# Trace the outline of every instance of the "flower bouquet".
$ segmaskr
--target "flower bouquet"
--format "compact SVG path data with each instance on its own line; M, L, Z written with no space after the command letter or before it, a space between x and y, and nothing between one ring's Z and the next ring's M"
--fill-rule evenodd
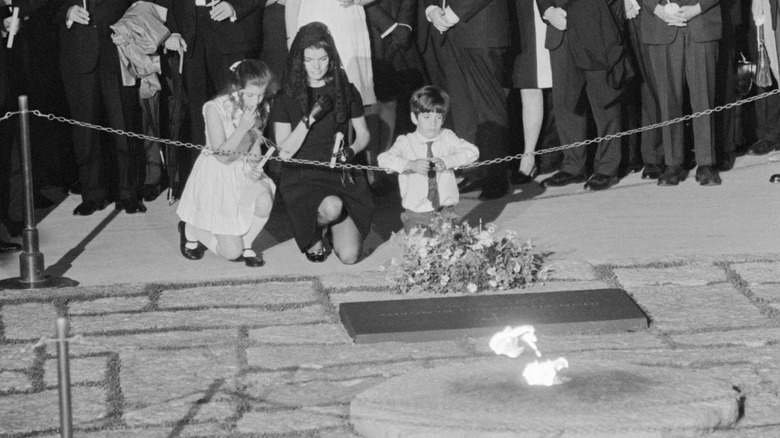
M434 218L427 234L416 228L405 239L402 260L392 259L388 268L389 279L401 293L411 293L430 292L440 294L455 292L475 293L485 290L501 290L523 287L538 280L545 280L548 273L542 266L542 257L532 252L533 247L529 241L519 242L516 231L508 231L502 236L497 236L495 226L481 227L472 227L467 223L454 224L445 218Z

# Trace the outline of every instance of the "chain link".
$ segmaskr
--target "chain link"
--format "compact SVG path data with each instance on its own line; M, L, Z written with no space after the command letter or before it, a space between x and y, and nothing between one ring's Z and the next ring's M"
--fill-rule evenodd
M780 93L780 88L774 90L702 111L690 114L673 119L617 133L537 151L477 162L456 168L463 169L487 166L520 159L526 156L539 155L561 151L623 137L709 115L739 106ZM50 120L82 127L164 144L195 149L208 149L212 154L224 156L240 156L250 162L260 162L259 158L250 158L246 153L231 151L223 151L206 147L201 145L155 137L74 120L50 114L44 114L37 110L28 111L36 116ZM330 163L318 161L291 158L285 159L278 156L268 158L271 160L310 166L331 167ZM387 169L375 166L346 163L336 163L334 168L377 171L393 173ZM14 115L20 114L24 111L6 112L0 121L6 120ZM276 146L271 140L263 137L262 141L269 146Z

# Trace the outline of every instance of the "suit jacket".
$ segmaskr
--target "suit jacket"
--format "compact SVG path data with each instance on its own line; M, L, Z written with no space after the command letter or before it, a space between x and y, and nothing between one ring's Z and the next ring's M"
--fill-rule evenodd
M441 36L450 40L456 47L465 48L498 48L510 46L509 23L509 12L507 0L448 0L446 3L461 20ZM420 38L425 38L430 31L439 36L438 31L426 20L425 9L430 6L442 6L442 0L420 0L420 17L418 21L420 25L419 33ZM424 41L418 40L422 51L425 45Z
M182 36L189 47L193 47L196 34L201 34L206 42L213 45L221 54L246 53L259 53L262 43L262 9L267 1L263 0L227 0L236 12L237 21L232 22L228 19L219 22L208 20L208 24L202 28L198 28L195 0L175 0L170 2L167 24L172 33L178 33ZM192 57L192 51L188 51L184 57Z
M722 20L721 9L719 0L675 0L680 6L700 4L702 13L688 22L687 29L693 41L701 43L720 40L722 33ZM641 39L644 44L659 45L670 44L675 41L680 28L669 25L655 15L653 11L657 5L666 3L658 0L642 0L642 8L640 12L641 26Z
M57 16L57 21L60 27L60 64L63 75L92 72L98 66L101 70L110 71L119 71L119 59L116 45L112 41L110 36L112 32L109 26L115 23L121 18L133 0L87 0L87 9L90 14L90 21L89 25L73 23L69 29L66 25L68 10L73 6L83 4L82 0L65 0L62 5Z
M549 50L553 50L559 47L563 40L564 32L547 23L547 29L545 43L545 47ZM580 8L576 17L580 23L593 23L602 21L602 16L603 11L592 8ZM576 0L536 0L541 15L544 16L545 11L551 7L560 7L567 11ZM615 24L619 26L623 26L624 17L623 4L623 0L604 0L611 11L616 21ZM572 15L567 18L567 31L569 27L568 22L575 19Z
M396 23L401 23L409 25L413 28L412 32L416 31L417 24L415 20L417 12L417 0L380 0L366 6L365 10L371 42L372 56L383 59L391 56L391 46L387 43L392 37L381 38L381 35Z

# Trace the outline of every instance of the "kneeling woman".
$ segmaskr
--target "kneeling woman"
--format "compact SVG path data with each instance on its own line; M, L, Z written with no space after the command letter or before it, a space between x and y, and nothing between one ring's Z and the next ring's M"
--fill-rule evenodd
M323 23L313 22L300 28L291 46L281 93L275 101L271 116L281 157L329 163L334 147L334 139L339 132L346 139L350 121L354 129L355 137L353 144L345 144L341 156L341 162L349 161L368 144L369 135L363 115L363 104L360 94L348 79L328 28ZM351 169L332 169L326 166L285 161L282 165L279 189L292 223L295 239L300 249L311 262L323 262L328 254L322 240L327 238L336 256L345 264L355 264L362 253L362 244L370 229L374 207L364 172Z
M268 67L258 60L243 60L231 66L230 86L227 92L206 103L203 108L206 128L207 147L198 156L181 197L177 213L181 219L179 225L181 252L184 257L193 260L201 259L207 249L228 260L244 262L247 266L258 267L264 264L263 258L252 250L252 244L267 221L272 207L276 185L252 162L260 157L261 132L269 115L269 105L264 96L274 93L273 77Z

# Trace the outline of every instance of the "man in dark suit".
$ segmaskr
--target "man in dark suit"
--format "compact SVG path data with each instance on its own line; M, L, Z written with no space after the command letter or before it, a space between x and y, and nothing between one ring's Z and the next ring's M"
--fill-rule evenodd
M444 9L440 0L424 0L424 16L428 20L420 20L421 29L428 37L426 46L430 46L443 75L443 83L436 83L435 74L431 76L434 84L448 90L451 97L451 118L457 135L479 147L482 162L505 156L508 130L508 115L503 87L504 67L504 55L509 45L509 14L506 0L448 0ZM504 195L509 189L505 163L479 167L480 172L461 186L481 186L480 199L495 199Z
M202 108L204 104L227 86L231 65L237 61L250 58L258 58L262 45L262 8L267 0L232 0L211 2L211 0L172 0L170 4L168 18L166 23L172 33L165 45L168 50L177 51L184 57L183 68L183 77L190 110L191 143L205 145L205 123L202 113ZM179 187L175 188L176 195L182 189L193 163L199 151L191 149L180 149L184 154L179 162Z
M111 30L109 26L117 22L131 4L132 0L87 0L85 10L83 0L65 0L59 11L58 20L60 27L60 64L66 95L72 116L75 120L101 125L104 114L111 128L131 131L137 115L137 88L123 86L117 48L111 39ZM109 178L116 180L116 208L125 210L129 214L147 211L145 207L136 197L135 165L131 162L139 153L134 141L125 136L112 135L114 146L109 160L103 160L105 147L101 143L101 133L96 130L74 125L73 138L82 189L82 203L74 210L74 214L86 216L106 207L109 194Z
M558 132L562 145L586 140L587 136L587 111L584 105L586 97L596 123L598 137L614 134L621 130L621 97L624 84L633 75L626 61L626 56L616 16L622 14L623 0L596 0L572 2L568 0L536 0L543 19L548 22L545 46L550 52L553 77L553 104ZM621 139L600 141L595 155L593 176L586 180L587 148L581 147L566 149L560 171L541 182L546 186L562 186L574 183L586 182L585 190L604 190L616 184L621 155ZM603 53L603 59L595 55Z
M718 53L718 42L721 38L722 18L719 0L680 0L667 6L654 0L642 0L641 23L642 41L647 44L658 93L662 120L669 120L683 115L683 93L684 83L688 85L691 109L696 113L714 107L715 97L716 65ZM715 168L714 129L709 115L693 118L694 147L697 166L696 179L701 185L720 185L721 180ZM684 167L684 139L683 124L677 123L662 128L666 169L658 181L658 185L666 186L676 185L687 176Z

